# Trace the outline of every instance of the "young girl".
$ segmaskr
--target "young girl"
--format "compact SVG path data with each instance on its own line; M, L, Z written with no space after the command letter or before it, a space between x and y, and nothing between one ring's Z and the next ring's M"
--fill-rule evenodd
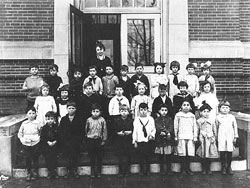
M142 83L141 82L138 86L138 92L139 94L133 97L132 101L131 102L131 111L133 118L137 118L139 115L139 105L142 103L146 103L148 106L148 114L150 115L152 111L152 105L150 97L149 98L146 94L145 96L146 89L146 85Z
M56 113L57 111L57 107L55 101L53 97L48 95L49 93L49 86L46 84L45 84L41 86L40 91L41 96L39 96L36 98L34 106L37 112L37 119L41 124L43 127L45 124L45 115L48 111L52 111Z
M65 85L61 85L59 89L59 94L60 92L59 96L60 95L58 99L57 97L58 111L59 121L60 123L60 119L65 116L68 112L67 111L67 103L70 99L69 98L69 84L63 84Z
M40 129L41 127L39 121L36 120L36 109L33 107L31 107L26 111L28 120L24 121L20 127L18 133L18 137L20 140L22 144L23 152L26 157L26 161L27 175L26 179L27 181L34 180L37 178L38 164L40 144ZM32 167L32 163L33 161L33 165Z
M151 98L154 99L159 96L158 88L160 84L168 85L166 84L168 84L168 79L166 75L165 73L164 75L164 70L165 64L163 63L155 63L154 66L154 70L155 74L152 74L151 77L151 90L150 88L151 94Z
M203 76L202 74L199 78L200 86L202 86L204 81L209 81L214 89L213 92L214 93L216 93L215 81L213 77L210 73L211 69L210 66L211 68L211 61L208 61L204 63L201 63L201 70L203 74Z
M159 112L160 116L155 119L156 134L155 139L156 146L155 151L155 153L159 155L161 174L165 174L164 167L164 163L167 163L167 174L172 176L171 165L172 147L174 143L174 123L171 117L167 116L168 112L168 106L165 104L161 104L159 108Z
M177 141L177 152L181 159L181 170L183 175L193 175L192 171L190 169L190 157L195 155L195 143L197 140L197 126L195 116L194 114L190 112L191 110L190 102L188 100L184 100L181 107L181 111L178 112L175 117L174 122L175 141Z
M198 97L196 101L196 105L199 109L202 105L203 100L204 101L211 106L210 116L211 120L213 120L214 121L218 112L218 105L219 103L215 93L212 92L213 90L212 84L208 81L204 81L202 86L201 89L202 91L199 97Z
M214 121L212 121L209 117L210 112L212 108L204 101L202 106L199 108L200 112L201 118L197 120L197 124L199 135L199 140L201 144L197 150L196 154L202 158L202 174L212 174L211 170L210 169L210 165L211 163L210 158L217 158L218 156L218 151L216 146L216 142L217 130Z
M185 75L184 80L188 85L188 91L193 97L197 97L198 96L199 88L199 82L198 78L195 74L195 70L197 66L195 63L189 63L186 67L186 69L188 73L188 74Z
M220 112L220 114L216 117L216 121L215 121L218 131L218 149L220 153L220 157L222 166L222 174L226 174L227 173L231 175L233 174L231 167L232 157L232 153L235 148L235 144L238 137L238 133L236 120L234 116L231 114L229 114L230 110L230 103L227 101L222 101L219 106Z

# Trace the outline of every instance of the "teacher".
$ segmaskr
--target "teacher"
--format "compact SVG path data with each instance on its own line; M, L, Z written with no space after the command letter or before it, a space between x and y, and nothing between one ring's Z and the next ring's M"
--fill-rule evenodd
M111 65L111 61L109 57L105 56L104 52L105 50L105 46L101 43L103 42L97 41L96 42L96 47L95 45L96 53L96 57L91 61L91 65L95 65L97 68L97 75L101 78L106 75L106 66L110 66Z

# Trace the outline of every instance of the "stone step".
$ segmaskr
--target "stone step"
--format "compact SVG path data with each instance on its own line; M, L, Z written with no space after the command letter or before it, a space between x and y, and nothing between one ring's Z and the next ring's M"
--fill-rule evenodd
M244 160L233 160L232 163L232 169L235 171L240 171L247 170L247 162L244 158ZM120 171L119 170L117 165L103 165L102 168L102 174L107 175L112 175L116 174ZM27 173L25 169L15 168L17 169L13 169L13 177L17 178L26 177L26 173ZM78 173L83 176L84 175L90 175L91 169L90 171L90 166L81 166L79 167L78 168ZM199 162L191 162L191 166L190 167L193 172L200 172L201 170L201 163ZM215 161L211 163L211 170L214 171L220 171L221 169L221 164L219 161ZM150 172L153 173L159 173L160 171L160 165L156 163L152 163L154 164L150 164ZM138 164L132 164L130 170L132 174L139 173L140 168ZM48 174L47 168L39 168L39 176L42 177L46 177ZM178 163L172 163L172 171L175 172L180 172L180 164ZM65 167L58 167L57 170L59 176L64 176L66 172Z

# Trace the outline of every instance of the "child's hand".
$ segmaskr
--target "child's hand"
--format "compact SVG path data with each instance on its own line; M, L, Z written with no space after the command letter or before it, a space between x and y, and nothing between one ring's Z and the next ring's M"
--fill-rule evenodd
M234 138L233 143L235 146L237 139L237 138Z
M104 145L105 143L105 141L103 141L102 140L101 145Z
M124 132L122 131L116 133L120 136L124 136Z
M124 131L124 134L127 135L132 134L132 131Z
M170 140L171 139L171 135L168 131L167 136L167 140Z
M154 137L150 135L148 138L150 140L154 140Z
M165 132L161 132L160 135L163 136L167 134Z
M136 141L134 144L134 148L138 148L138 145Z

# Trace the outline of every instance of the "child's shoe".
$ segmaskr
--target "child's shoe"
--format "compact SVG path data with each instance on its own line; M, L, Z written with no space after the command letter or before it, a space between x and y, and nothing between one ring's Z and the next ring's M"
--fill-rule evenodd
M79 179L80 177L77 171L77 169L74 169L73 174L74 178Z
M224 175L226 175L226 169L225 164L222 164L222 169L221 173Z
M173 174L171 167L171 163L167 163L167 175L172 176Z
M31 180L36 180L38 176L37 170L33 169L31 173Z
M227 170L227 174L232 175L233 175L233 170L232 172L231 166L228 166Z
M90 178L95 178L95 168L93 167L91 167L91 171Z
M69 172L66 168L66 172L64 176L64 179L68 179L69 177Z
M26 179L26 181L31 181L31 173L28 173Z

